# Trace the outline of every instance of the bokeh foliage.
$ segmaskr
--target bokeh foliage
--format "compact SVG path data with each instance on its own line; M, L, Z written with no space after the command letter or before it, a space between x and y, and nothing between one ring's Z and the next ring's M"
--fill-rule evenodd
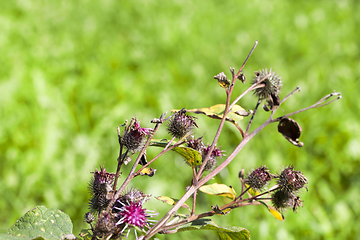
M208 107L225 101L225 92L212 77L223 70L230 77L229 67L239 68L256 39L259 44L244 70L248 85L254 71L263 68L274 68L284 81L283 96L299 85L303 90L288 100L281 111L289 112L311 104L334 90L341 91L344 98L332 105L302 113L294 117L303 127L301 140L306 145L300 149L291 145L277 133L275 125L268 127L249 143L234 162L214 180L237 187L237 173L242 168L250 169L264 164L275 172L292 163L309 178L309 192L303 194L304 206L298 213L286 213L284 222L278 221L263 208L254 206L238 209L225 216L212 219L220 226L235 226L248 228L253 239L354 239L359 236L360 196L359 164L360 160L360 107L358 100L360 85L360 34L360 5L354 0L320 1L185 1L118 1L114 0L94 1L82 0L76 1L14 0L0 3L0 231L6 230L23 214L37 205L60 209L70 215L73 220L75 234L86 226L81 219L87 208L87 183L94 168L102 165L114 172L118 150L116 127L136 115L144 127L150 127L150 120L171 109ZM155 196L164 195L180 198L191 178L191 170L174 154L155 162L157 173L152 179L135 179L134 185ZM239 134L234 126L227 124L218 145L229 152L239 143ZM204 140L210 143L219 122L200 117L197 137L205 133ZM199 199L207 210L222 199L199 194ZM239 104L246 109L253 108L257 99L249 95ZM149 203L149 208L162 208L166 210L167 206L154 200ZM180 239L191 235L182 234L158 237L164 239ZM259 124L268 114L261 111L254 123ZM234 94L238 94L246 88L239 81ZM216 236L209 233L199 233L198 238ZM155 154L155 150L149 152L149 158ZM160 135L167 137L164 130Z

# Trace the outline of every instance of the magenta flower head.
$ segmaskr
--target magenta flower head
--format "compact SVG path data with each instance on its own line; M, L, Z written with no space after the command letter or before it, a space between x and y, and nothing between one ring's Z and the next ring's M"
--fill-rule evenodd
M144 145L145 141L146 141L146 137L152 133L153 129L149 128L141 128L140 124L136 118L134 118L130 123L130 125L126 127L125 132L122 138L122 144L124 144L128 150L132 152L133 153L140 151Z
M186 114L186 109L181 109L181 110L174 114L169 120L167 128L168 132L173 136L177 138L181 138L191 131L194 127L198 127L195 121L196 117L190 116Z
M205 166L204 170L207 171L211 171L216 167L217 161L216 161L218 157L221 157L226 155L222 153L225 152L219 148L217 148L215 147L211 153L209 158ZM204 160L207 154L209 153L211 145L207 145L209 146L204 146L201 151L203 160Z
M188 139L187 140L187 145L188 147L200 152L201 150L205 148L205 146L202 140L202 137L200 137L196 139L195 140L193 136L192 136Z
M151 225L152 225L157 221L149 219L150 218L158 215L159 214L154 212L143 208L143 203L149 199L149 195L143 194L142 191L133 188L119 198L116 202L113 208L113 211L117 217L116 226L121 229L121 235L127 230L126 238L127 238L132 227L145 233L146 233L146 229L149 229ZM137 238L137 231L134 229L136 238Z
M100 171L96 169L95 172L91 172L95 175L94 176L91 180L88 188L91 195L91 200L90 198L89 206L90 210L95 211L100 211L108 206L109 201L107 197L108 195L112 190L115 174L106 172L106 168L100 167Z

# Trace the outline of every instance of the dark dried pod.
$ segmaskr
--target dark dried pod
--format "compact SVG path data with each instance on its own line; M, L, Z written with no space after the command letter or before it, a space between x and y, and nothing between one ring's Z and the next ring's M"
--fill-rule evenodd
M279 122L278 127L278 131L291 143L296 146L301 147L304 145L303 143L299 141L299 138L301 134L302 130L301 126L294 120L289 118L284 118Z

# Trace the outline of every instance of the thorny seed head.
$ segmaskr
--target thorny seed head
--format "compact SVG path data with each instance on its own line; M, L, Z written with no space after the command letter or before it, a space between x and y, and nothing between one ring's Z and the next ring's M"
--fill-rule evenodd
M308 183L308 182L306 178L301 171L298 171L294 170L294 166L290 166L286 168L285 168L278 177L277 183L281 189L284 189L291 192L295 192L299 190L304 187L307 189L308 188L304 185Z
M113 239L116 239L120 237L121 235L121 230L117 228L116 223L117 219L113 214L105 212L104 212L99 215L99 218L96 224L95 229L97 233L97 237L104 239L108 237L108 236L112 236Z
M123 137L122 138L122 144L124 144L125 145L127 149L133 153L140 151L144 145L146 140L146 136L150 135L152 133L153 129L149 128L141 128L139 121L135 118L134 118L132 122L133 124L126 129Z
M293 193L286 190L284 190L280 189L272 193L272 203L275 208L279 211L281 212L286 210L288 208L292 207L292 203L294 198L296 198L296 197Z
M94 177L90 180L89 186L88 188L91 195L91 198L89 202L89 206L90 210L95 211L99 211L107 207L109 201L107 197L108 193L111 191L115 175L114 173L108 173L105 168L100 167L100 171L96 169L94 173Z
M298 195L297 197L294 193L284 189L279 189L272 194L272 202L274 207L279 211L286 211L286 209L291 208L292 208L293 212L296 212L298 208L302 206L302 201Z
M140 202L146 202L150 197L150 195L149 194L145 194L139 189L137 189L133 187L130 188L130 189L125 192L126 193L122 195L121 198L123 202L126 201L137 203Z
M177 138L181 138L191 131L194 127L198 127L195 121L196 117L190 116L186 114L186 110L182 109L173 115L169 120L167 127L168 132L173 136Z
M245 180L245 184L248 184L252 189L261 191L266 184L273 178L273 175L268 171L268 167L267 169L266 166L261 166L253 171L247 176Z
M258 82L269 74L271 75L261 82L261 83L265 85L264 87L254 89L254 94L258 96L260 100L272 98L277 97L280 93L280 91L282 84L281 78L274 72L270 69L270 71L266 70L268 69L262 69L264 70L255 71L255 76L253 79L252 84L254 84L258 83Z

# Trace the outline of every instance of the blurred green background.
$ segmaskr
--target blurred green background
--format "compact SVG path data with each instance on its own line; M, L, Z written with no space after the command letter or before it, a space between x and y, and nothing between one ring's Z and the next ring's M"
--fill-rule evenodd
M255 70L271 68L281 76L284 83L282 97L299 85L302 90L286 102L278 112L287 113L312 104L333 90L342 92L343 99L325 107L299 114L294 117L302 126L303 132L300 140L305 144L303 148L292 146L276 130L276 124L267 127L245 147L234 162L210 183L217 182L231 185L240 193L238 173L241 168L250 169L264 164L276 173L291 163L309 178L309 191L300 194L305 204L297 213L287 212L283 222L278 221L262 207L254 206L237 209L224 217L218 215L212 219L220 226L235 226L248 228L253 239L359 239L360 191L359 169L360 153L360 108L358 102L360 83L360 6L355 0L283 1L185 1L118 1L114 0L92 1L40 1L13 0L0 2L0 230L4 231L26 212L37 205L61 209L73 219L75 234L87 226L81 219L87 208L88 195L87 184L95 167L103 165L110 171L115 171L118 151L116 127L136 115L143 127L152 127L150 120L171 109L208 107L225 101L225 92L212 77L223 70L230 77L229 67L239 68L256 40L260 42L245 68L246 84L237 83L234 97L247 88ZM191 180L191 171L177 155L169 154L153 164L158 170L154 178L136 178L132 184L155 196L166 195L179 198ZM226 124L218 144L229 154L241 139L234 125ZM198 115L200 129L195 131L196 137L204 135L204 141L210 143L219 122ZM158 235L159 239L185 239L191 237L202 239L216 239L214 232L190 232L166 236ZM226 199L199 194L200 205L198 212L210 210L210 205L227 203ZM146 206L163 213L170 208L166 205L151 199ZM239 103L246 109L253 109L257 100L250 94ZM267 118L268 113L259 110L252 129ZM168 137L164 129L159 131L158 138ZM154 156L160 149L148 150L149 157ZM126 166L123 171L125 175L131 166Z

